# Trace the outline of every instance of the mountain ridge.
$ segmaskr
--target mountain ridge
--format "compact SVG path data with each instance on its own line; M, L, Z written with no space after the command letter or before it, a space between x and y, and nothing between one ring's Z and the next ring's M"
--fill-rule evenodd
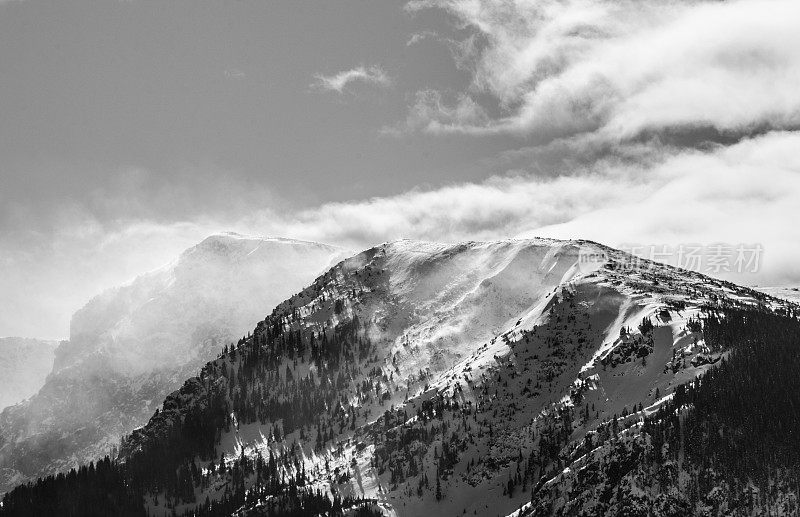
M326 268L344 251L332 246L289 239L247 237L237 234L215 234L183 252L175 261L95 296L72 316L70 339L58 346L48 382L30 400L0 414L0 492L27 477L70 468L114 449L122 435L145 422L155 405L224 346L245 334L254 320L263 317L263 308L291 294Z
M724 359L726 350L705 345L700 320L708 314L740 308L796 315L795 305L734 284L634 257L592 242L535 239L447 244L402 240L376 246L340 262L295 295L282 302L246 336L165 398L146 426L135 430L122 444L119 466L150 515L182 514L215 515L250 512L254 515L315 514L321 511L373 512L364 515L429 515L433 508L438 513L511 514L531 500L526 488L546 483L572 446L623 415L652 413L667 401L675 387L698 377Z
M546 242L551 244L556 243L560 246L577 246L585 245L593 247L593 251L600 251L604 253L610 253L619 260L628 256L588 241L568 241L538 240L530 241L510 240L500 243L496 242L488 243L464 243L450 246L431 243L421 243L413 241L402 240L377 246L339 264L330 271L321 277L311 286L293 298L279 305L273 312L271 317L293 315L299 310L299 315L307 318L309 315L302 313L308 305L314 305L314 298L325 298L328 294L325 287L327 280L337 279L341 270L355 270L363 268L370 271L374 264L369 263L384 250L391 247L399 248L399 254L406 254L410 251L422 256L429 255L439 255L446 258L451 253L457 255L459 250L485 246L513 246L540 245ZM747 298L751 303L758 304L771 303L780 306L781 302L746 288L740 288L730 283L706 278L708 283L713 287L704 286L694 287L690 285L683 286L690 295L698 296L695 290L699 292L705 290L706 302L716 302L718 297L723 295L735 294L732 303L741 303L741 299ZM601 350L601 354L592 354L589 363L582 365L580 372L585 371L586 366L592 367L592 362L605 360L609 362L619 359L625 359L625 356L613 357L613 352L618 351L620 347L616 346L606 350ZM678 268L640 261L635 264L647 264L647 267L654 268L658 271L680 272L690 278L705 278L698 274L687 272L682 272ZM498 332L492 342L493 351L491 355L495 355L498 348L495 344L500 336L505 336L504 340L508 338L514 330L510 328L506 333ZM629 314L626 320L633 320L638 322L641 313ZM420 269L426 264L424 259L415 264L411 269ZM329 307L325 315L336 314L335 302L333 308ZM401 274L395 285L403 286L405 280ZM344 301L341 310L348 311L349 302ZM482 353L482 357L485 358L491 347L487 347ZM442 280L434 277L426 280L435 282ZM634 289L638 284L632 281L629 286L630 289L632 284ZM650 308L648 314L656 312L655 308ZM374 495L364 492L360 496ZM621 275L612 280L620 281ZM588 272L585 276L591 276L594 272ZM541 309L548 307L546 302ZM435 288L441 288L441 285L435 285ZM332 321L329 326L336 326ZM403 249L410 245L411 249ZM258 334L259 326L254 334ZM643 274L648 274L646 268ZM371 271L366 274L370 277ZM709 363L702 363L709 366ZM379 268L376 273L380 272ZM548 308L552 309L552 305Z

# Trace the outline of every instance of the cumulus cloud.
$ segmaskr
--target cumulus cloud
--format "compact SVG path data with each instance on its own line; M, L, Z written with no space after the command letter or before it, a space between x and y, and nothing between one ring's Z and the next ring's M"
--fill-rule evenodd
M338 93L343 93L349 84L359 82L382 87L387 87L391 85L392 81L388 74L380 67L375 65L367 67L362 65L352 69L339 72L333 75L328 75L316 74L314 82L312 86L323 90L334 91Z
M453 117L453 112L470 101L460 97L453 106L430 102L430 94L415 99L406 129L481 134L504 132L521 133L541 142L590 132L615 141L637 138L643 133L679 128L710 127L722 132L748 134L755 128L785 129L800 126L800 37L800 4L790 0L741 0L729 2L687 2L572 0L516 0L505 2L462 0L428 0L407 4L411 12L432 8L444 9L471 34L469 59L473 79L463 95L490 94L502 105L503 115L491 118Z

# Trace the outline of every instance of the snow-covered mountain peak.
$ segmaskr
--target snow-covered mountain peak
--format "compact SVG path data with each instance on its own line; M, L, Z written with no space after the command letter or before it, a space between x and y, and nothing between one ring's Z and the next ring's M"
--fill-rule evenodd
M229 464L244 456L292 455L288 476L302 471L312 489L373 500L385 515L476 514L509 514L531 495L525 490L514 495L511 480L520 483L522 459L544 447L548 455L556 455L571 433L554 438L561 414L581 409L585 426L596 425L643 402L652 413L665 398L655 397L707 370L719 357L710 353L697 326L700 313L740 307L780 311L784 302L743 287L632 256L594 242L581 240L519 239L448 244L404 239L381 244L340 262L299 293L283 302L228 354L211 363L163 403L161 412L127 441L122 456L159 448L177 419L225 421L212 458L222 450ZM227 479L211 469L208 497L219 498ZM578 406L590 400L592 411Z
M621 358L630 352L618 337L623 328L636 328L644 318L671 318L675 326L696 314L703 305L776 304L758 292L654 262L641 261L623 252L586 240L523 239L447 244L404 239L379 245L340 263L297 296L280 305L272 315L297 313L310 328L331 328L355 315L371 322L370 339L391 344L386 348L387 360L392 360L395 380L410 389L414 379L446 379L466 364L491 365L510 352L509 344L551 320L553 308L567 300L580 304L591 319L597 348L581 362L575 375L591 375L593 367L618 352Z
M337 263L302 290L276 306L272 313L164 400L146 426L135 430L123 443L120 457L134 477L131 481L152 491L141 501L150 515L191 514L206 497L216 512L261 514L264 508L311 504L323 509L323 494L334 494L342 507L354 508L353 497L365 499L372 515L403 516L512 514L530 507L531 493L549 497L550 488L575 472L577 487L588 473L580 472L594 445L645 415L653 415L670 400L677 385L691 381L725 357L730 345L719 331L727 313L793 319L798 307L744 287L635 257L590 241L510 240L448 244L405 240L384 243ZM232 259L222 276L246 263L261 247L247 239L222 237L205 244ZM181 261L164 293L181 292L182 277L201 283L214 260ZM598 500L605 505L613 494L607 489ZM557 490L550 503L564 504ZM170 307L155 304L161 314Z

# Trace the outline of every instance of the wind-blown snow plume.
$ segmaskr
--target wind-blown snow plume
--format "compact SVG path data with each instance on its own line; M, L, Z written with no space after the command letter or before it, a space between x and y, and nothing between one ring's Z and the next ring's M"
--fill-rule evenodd
M784 282L800 276L800 270L792 257L799 253L800 231L786 218L800 197L800 167L795 150L800 146L800 135L794 132L775 132L726 147L719 146L711 151L668 149L645 163L637 161L604 160L578 168L571 174L548 178L525 175L494 177L482 183L469 183L356 202L328 204L284 217L262 214L264 224L278 224L295 235L312 240L326 238L356 247L358 243L405 237L438 240L487 239L493 236L536 235L564 238L589 238L617 245L626 242L674 244L696 242L762 243L766 251L759 271L747 273L750 282ZM714 221L713 232L701 221Z
M72 316L69 341L63 341L51 356L46 372L40 373L40 384L21 394L29 400L0 412L0 492L28 478L70 468L78 462L102 456L125 434L147 421L164 396L209 360L217 356L222 347L240 338L277 303L289 296L348 253L331 246L282 238L255 238L230 233L211 236L181 254L173 263L96 296ZM0 350L13 359L14 354L0 339ZM12 376L3 377L4 382L24 384ZM29 377L35 377L33 369L27 366ZM42 343L41 358L46 355Z
M54 351L59 343L55 341L47 341L27 338L5 337L0 339L0 377L3 381L0 391L0 410L17 403L36 393L43 384L52 367L54 359Z

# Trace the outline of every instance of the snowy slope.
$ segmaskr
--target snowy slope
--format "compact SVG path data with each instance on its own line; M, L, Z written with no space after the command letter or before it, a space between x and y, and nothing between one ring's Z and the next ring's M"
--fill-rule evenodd
M251 238L232 233L212 236L181 254L173 263L95 297L72 317L70 339L56 349L53 369L46 383L31 399L0 414L0 493L24 478L71 467L108 452L126 432L144 423L166 394L220 352L223 346L240 338L277 303L291 295L337 261L343 251L327 245L279 238Z
M206 408L205 394L220 389L234 405L217 447L232 465L240 456L291 454L296 466L286 463L289 475L301 465L312 486L323 492L373 499L386 515L418 516L460 514L509 515L529 500L532 481L519 472L535 449L557 457L561 449L616 413L630 412L638 404L652 412L675 385L701 374L720 358L705 349L702 336L691 323L703 308L749 306L779 309L785 302L739 286L661 264L644 261L630 263L629 255L591 242L532 239L450 245L404 240L375 247L340 263L301 292L277 307L237 349L205 367L203 377L190 381L163 404L162 412L124 444L123 457L146 449L166 436L178 415ZM308 419L293 418L293 424L257 409L267 392L277 403L290 400L299 381L314 386L337 401ZM290 334L289 351L263 377L235 375L260 350L283 350ZM228 483L225 475L205 473L208 477L197 489L196 500L221 498ZM343 348L335 358L310 359L308 350L323 334ZM254 405L261 418L246 417L244 401ZM536 480L554 466L542 459ZM570 414L570 432L562 432L565 415ZM153 499L151 511L169 513ZM198 457L202 469L208 460ZM181 510L194 507L186 501Z
M55 355L54 351L58 345L58 341L41 340L28 338L10 337L0 338L0 384L0 411L7 406L15 404L36 393L44 383L47 374L51 371Z
M774 297L781 298L796 303L800 304L800 287L790 286L756 286L754 289Z

